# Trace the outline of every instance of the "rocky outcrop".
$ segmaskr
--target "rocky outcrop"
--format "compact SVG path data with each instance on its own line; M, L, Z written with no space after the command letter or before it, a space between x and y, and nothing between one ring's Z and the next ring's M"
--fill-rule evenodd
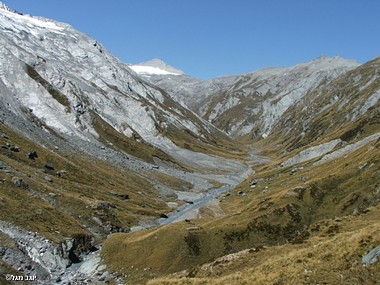
M57 246L56 253L64 259L69 261L69 264L74 263L78 263L83 261L83 256L98 249L93 245L93 239L91 236L84 234L79 234L67 239Z
M31 151L27 153L26 152L26 156L30 159L35 160L33 159L38 158L38 155L36 151Z
M94 205L93 206L93 220L103 228L107 233L124 232L128 232L130 228L124 227L122 223L117 217L114 212L115 205L111 203L104 202L100 202Z
M372 250L367 254L363 256L362 261L365 265L367 265L375 263L380 255L380 246L378 246Z
M26 275L32 276L36 276L39 284L54 284L51 280L61 280L73 263L81 263L89 253L98 249L94 247L92 237L85 234L77 234L57 244L34 232L24 230L18 227L8 223L0 221L0 233L8 240L7 245L0 243L0 258L16 270Z

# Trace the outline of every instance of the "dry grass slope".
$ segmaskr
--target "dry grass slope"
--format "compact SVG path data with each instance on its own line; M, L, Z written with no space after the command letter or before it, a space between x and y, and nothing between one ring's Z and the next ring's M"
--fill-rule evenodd
M165 204L157 198L157 192L146 179L108 163L74 153L61 154L59 150L50 150L26 139L5 126L1 124L0 133L6 133L8 138L0 137L0 157L3 169L0 173L1 188L0 195L0 202L1 206L0 219L10 222L29 230L36 231L54 241L58 242L65 238L78 234L94 234L101 239L108 235L109 231L125 230L134 225L143 217L158 217L160 212L169 210ZM25 154L34 150L39 156L34 159L29 159ZM19 147L20 151L13 151L6 145ZM55 169L46 168L47 163ZM17 185L16 180L23 181ZM94 217L100 219L95 222Z
M328 284L334 284L340 280L342 285L347 279L354 284L356 271L369 280L374 280L372 267L363 268L358 259L358 255L363 254L379 243L377 218L380 214L378 204L380 197L380 141L365 146L346 156L321 165L314 165L312 160L297 166L285 168L277 167L282 160L258 168L256 174L232 191L230 196L223 198L221 204L226 216L212 219L195 220L190 223L182 222L142 232L113 235L105 242L102 253L105 261L111 269L127 277L127 284L142 284L150 279L185 270L184 276L202 278L178 279L179 277L164 278L149 282L156 284L259 284L267 280L271 284L313 284L325 279ZM246 261L239 263L241 267L230 266L230 271L222 270L216 274L198 269L201 264L212 262L219 257L249 248L266 249L256 254L261 258L251 262ZM355 243L360 239L368 239L371 235L373 242L361 247ZM331 254L327 257L315 255L325 246ZM347 245L344 250L334 252L343 242ZM341 267L347 267L342 280L339 274ZM256 188L251 188L250 183L254 178L257 182ZM327 274L330 267L334 270L332 275ZM343 227L339 224L339 220L346 221ZM353 269L349 270L351 262L356 264ZM338 267L331 267L328 262L333 262ZM357 238L350 239L351 234L356 234ZM237 195L240 190L245 195ZM238 275L238 271L246 273Z
M189 271L149 281L148 285L161 285L190 284L194 285L207 284L277 284L376 284L380 277L380 262L363 267L361 257L380 243L379 225L380 210L378 206L369 208L364 214L320 221L314 225L315 230L307 240L300 244L289 244L258 249L252 249L245 254L224 262L214 262L205 266L201 266L192 271L192 278L188 277Z

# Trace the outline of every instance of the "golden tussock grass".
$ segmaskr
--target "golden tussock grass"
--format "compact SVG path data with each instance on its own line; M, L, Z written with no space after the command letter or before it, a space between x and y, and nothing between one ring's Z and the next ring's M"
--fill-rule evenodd
M11 172L0 171L1 186L0 197L1 208L0 219L10 222L29 230L36 231L54 241L58 241L76 234L89 233L85 226L99 230L99 237L109 234L103 229L92 218L97 215L97 205L104 202L109 205L109 210L106 214L117 226L126 228L135 224L143 217L158 217L159 212L169 210L166 204L157 198L157 193L148 180L109 163L74 153L67 153L63 155L58 151L52 151L26 139L5 126L1 126L0 132L5 132L10 139L0 138L0 145L10 144L19 146L21 151L15 152L5 148L0 148L0 159ZM16 187L12 181L12 177L17 177L25 181L27 187ZM38 157L33 160L27 158L25 154L32 150L37 152ZM50 170L45 167L47 163L54 165L54 170ZM128 195L129 199L120 199L121 195ZM47 181L46 177L50 178L52 182Z
M372 207L364 214L337 219L323 220L316 224L317 229L307 241L301 244L287 244L279 246L268 247L258 251L254 251L230 262L212 264L203 271L201 266L192 271L193 278L185 277L192 274L189 271L151 280L146 283L150 285L199 284L234 284L238 285L243 284L376 284L380 277L380 263L364 266L361 260L363 255L380 244L379 220L380 216L380 207ZM335 227L335 231L330 230Z
M373 142L345 156L320 165L313 165L314 160L292 167L282 168L276 167L282 160L258 168L257 172L231 192L220 204L226 215L222 217L195 220L190 223L182 222L132 234L112 235L105 243L102 251L105 263L114 270L127 277L127 284L143 284L148 280L183 270L187 272L184 276L191 276L197 278L183 278L175 277L151 280L149 284L293 284L317 284L315 276L327 282L340 280L328 276L329 266L318 268L318 275L312 274L323 260L334 263L337 267L332 269L339 273L340 266L347 266L356 260L357 264L354 269L345 271L342 283L346 280L356 280L356 272L367 272L358 261L351 256L339 265L333 259L340 260L351 249L363 252L370 250L379 241L378 237L368 246L359 248L355 241L376 234L379 225L374 217L378 217L379 212L376 206L379 200L380 150L379 142ZM198 268L201 264L212 262L218 257L249 248L263 248L267 249L253 253L255 262L235 262L219 272L203 272ZM333 258L326 255L315 255L324 248L332 253L337 250ZM250 188L250 182L253 178L259 181L255 188ZM341 225L333 221L337 217L346 221ZM337 249L343 243L347 244L345 251ZM238 195L238 191L243 191L245 195ZM370 214L366 214L367 208L371 208ZM354 233L357 238L349 239ZM301 257L310 256L303 261Z

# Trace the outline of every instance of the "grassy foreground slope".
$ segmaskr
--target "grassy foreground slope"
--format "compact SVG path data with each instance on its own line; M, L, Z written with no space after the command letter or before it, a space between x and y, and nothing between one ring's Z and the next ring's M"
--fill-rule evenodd
M127 231L130 226L135 224L143 217L158 217L160 212L168 210L167 206L164 202L157 199L157 192L144 177L125 170L110 163L91 158L73 151L68 153L49 149L22 136L4 125L0 125L0 156L1 162L0 181L1 186L0 197L0 219L28 230L37 232L56 242L60 241L78 234L86 234L102 239L111 232L120 231ZM33 158L28 157L33 151L38 156Z
M178 272L183 272L152 281L151 284L262 284L264 280L276 284L287 284L327 282L327 284L356 284L361 279L375 282L378 277L378 263L365 268L361 263L361 257L380 243L380 237L378 219L380 215L378 203L380 196L380 140L368 144L346 155L319 165L314 163L316 159L289 167L278 167L282 160L258 168L256 174L243 183L228 196L221 198L221 206L225 213L223 217L182 222L150 230L128 234L114 234L106 240L102 252L104 260L110 269L126 277L127 284L144 283L150 279ZM241 251L247 249L252 249L249 253L230 262L218 261L220 257Z
M378 262L368 266L362 266L362 255L380 243L379 227L380 210L377 206L369 208L366 212L359 215L323 220L315 224L308 239L299 244L289 244L260 248L254 248L218 259L213 262L198 267L191 272L192 278L188 277L191 273L187 271L149 281L148 285L159 285L192 284L196 285L207 284L318 284L377 284L380 277L380 266Z

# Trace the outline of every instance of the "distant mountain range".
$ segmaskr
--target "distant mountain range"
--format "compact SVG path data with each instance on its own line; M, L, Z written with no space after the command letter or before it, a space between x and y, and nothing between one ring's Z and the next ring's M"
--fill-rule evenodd
M268 136L275 124L282 121L282 115L295 104L299 103L310 91L327 85L340 76L359 66L356 61L348 60L338 57L322 57L315 60L288 68L268 68L251 73L241 75L224 77L202 81L183 75L174 77L166 74L152 74L145 79L161 87L175 98L182 101L194 111L230 135L237 137L249 134L253 136Z

